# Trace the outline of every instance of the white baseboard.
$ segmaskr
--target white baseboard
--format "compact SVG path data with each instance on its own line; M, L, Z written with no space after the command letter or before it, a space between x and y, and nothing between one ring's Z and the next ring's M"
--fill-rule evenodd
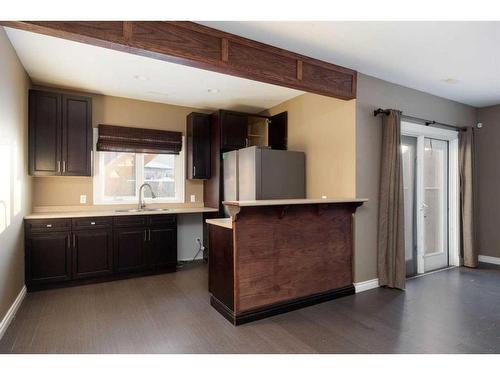
M500 265L500 258L498 257L494 257L482 255L479 255L478 258L479 262L489 263L493 264Z
M15 300L7 312L0 323L0 339L2 338L4 334L11 322L14 318L20 306L26 295L27 291L26 286L23 286L23 287L19 293Z
M355 291L357 293L363 292L371 289L378 288L379 286L379 282L378 278L370 280L354 283Z

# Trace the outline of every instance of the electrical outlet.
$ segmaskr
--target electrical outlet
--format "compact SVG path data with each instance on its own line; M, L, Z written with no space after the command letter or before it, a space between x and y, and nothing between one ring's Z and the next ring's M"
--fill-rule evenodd
M80 204L86 204L87 198L87 196L85 195L80 195Z
M196 201L196 196L194 195L190 195L190 201L191 203L195 203Z

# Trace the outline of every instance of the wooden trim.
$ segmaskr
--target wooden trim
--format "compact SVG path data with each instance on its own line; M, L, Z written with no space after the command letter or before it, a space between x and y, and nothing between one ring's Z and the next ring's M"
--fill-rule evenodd
M302 62L301 60L297 60L297 80L301 81L302 79Z
M26 296L27 290L26 286L24 285L14 301L0 322L0 340L1 340L20 307L23 301Z
M133 23L128 21L124 21L123 24L123 36L126 41L130 41L132 39L133 31Z
M222 38L221 42L222 46L221 45L222 53L221 58L223 62L228 62L229 58L229 44L227 38Z
M275 304L262 308L241 313L236 313L214 297L211 295L210 302L211 306L215 308L218 312L234 325L238 325L269 317L280 314L296 310L305 307L317 304L346 296L355 294L355 289L353 285L348 286L309 296L282 303Z
M356 98L356 89L357 71L305 56L191 22L181 21L0 21L0 25L116 50L240 77L347 100Z

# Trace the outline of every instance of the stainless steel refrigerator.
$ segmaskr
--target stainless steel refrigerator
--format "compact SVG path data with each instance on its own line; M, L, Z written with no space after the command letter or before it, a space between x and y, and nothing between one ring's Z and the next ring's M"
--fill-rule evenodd
M305 156L304 152L278 150L254 146L229 152L223 154L223 200L249 200L305 198Z

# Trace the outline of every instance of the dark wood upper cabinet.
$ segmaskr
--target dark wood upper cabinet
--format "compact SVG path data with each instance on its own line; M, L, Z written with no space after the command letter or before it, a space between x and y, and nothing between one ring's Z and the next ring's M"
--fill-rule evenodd
M29 98L29 174L36 176L53 176L57 175L78 176L91 176L92 127L91 116L91 98L30 89Z
M206 114L193 112L187 116L187 157L188 179L208 179L211 175L211 163L210 158L211 153L210 130L210 115Z
M221 141L220 148L224 151L228 151L235 150L246 147L248 144L248 116L245 114L227 111L220 111L219 116Z
M73 96L62 95L62 130L63 140L62 144L63 152L62 154L63 166L62 174L70 176L91 176L91 156L92 144L91 99L87 97Z
M62 104L61 95L56 93L30 90L29 95L29 174L42 176L47 175L58 175L61 173L62 133L61 118Z
M283 112L271 117L268 126L268 144L272 149L283 150L287 150L287 125L288 119L287 112Z

